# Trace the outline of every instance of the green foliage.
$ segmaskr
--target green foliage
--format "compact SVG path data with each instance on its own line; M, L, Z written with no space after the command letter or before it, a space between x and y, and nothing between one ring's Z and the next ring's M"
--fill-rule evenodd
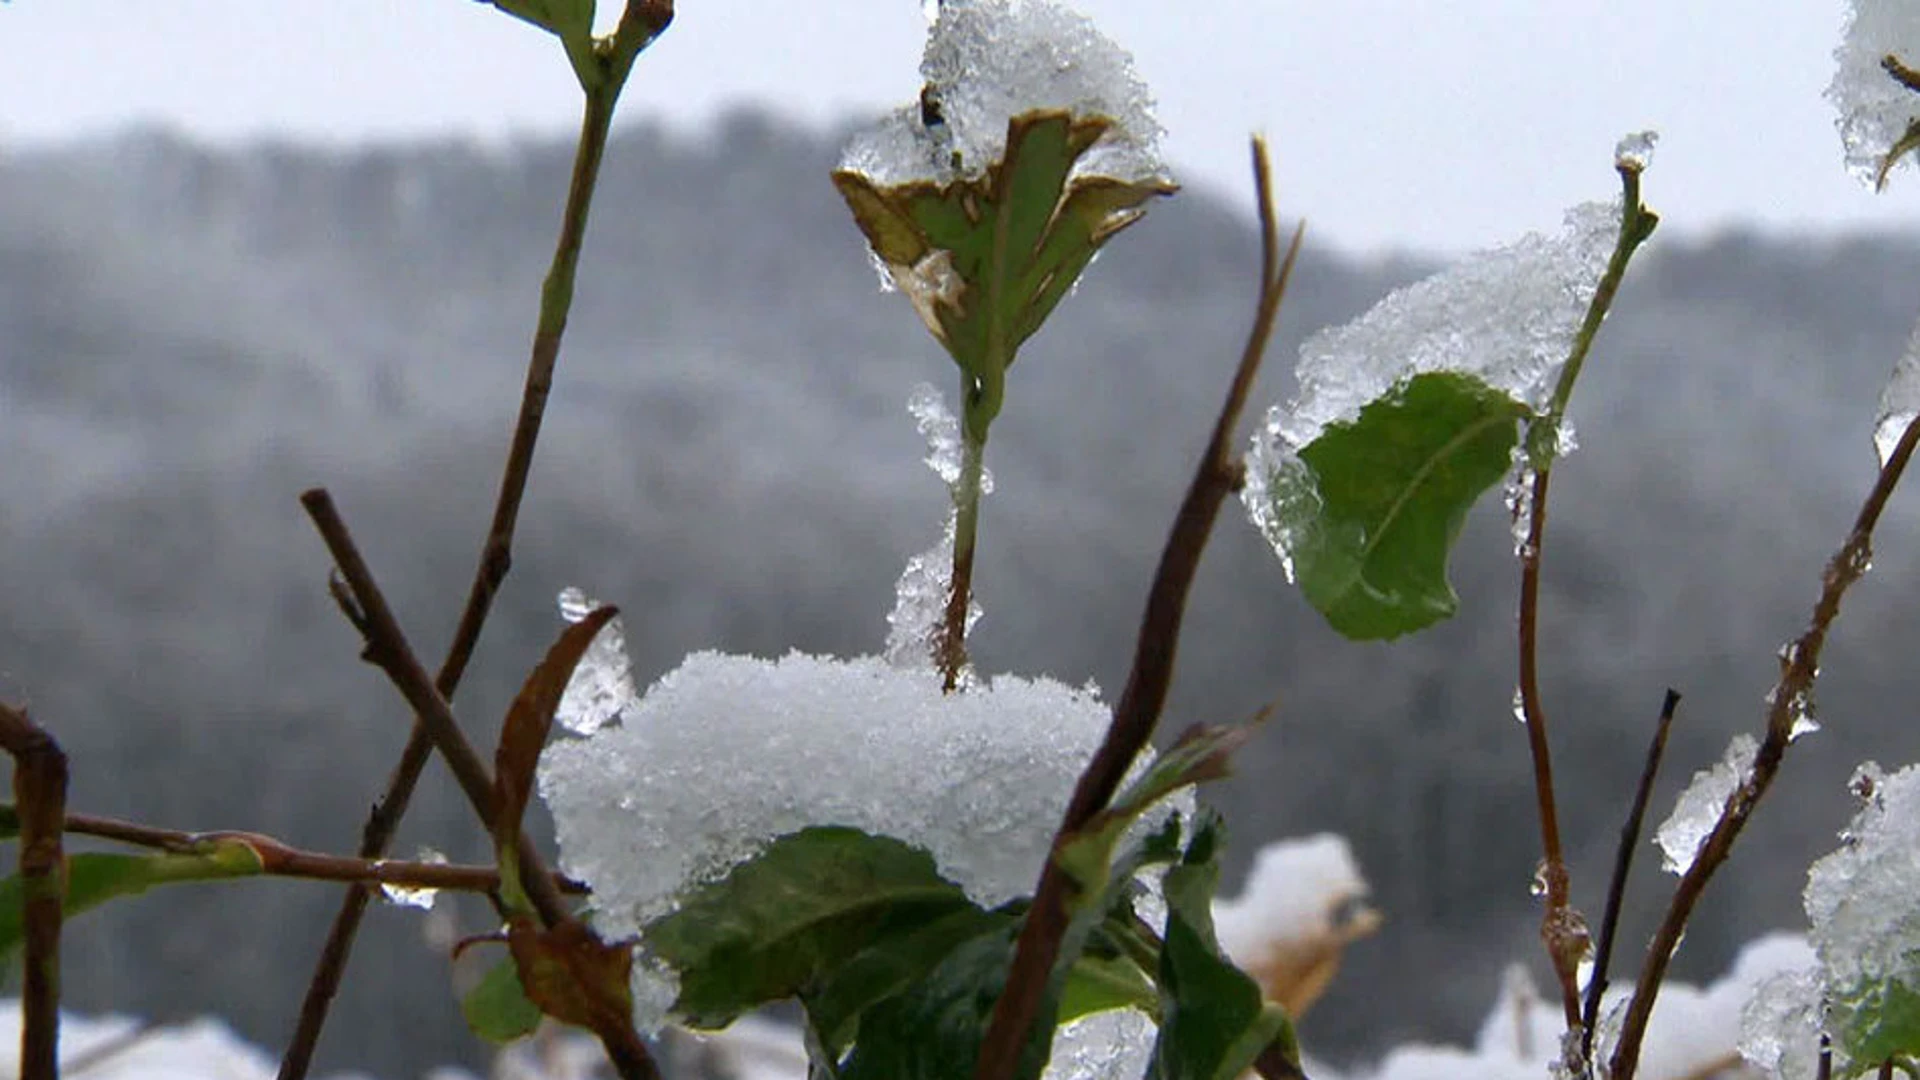
M1302 592L1337 631L1354 639L1393 638L1452 616L1459 603L1446 574L1447 561L1469 508L1509 470L1524 408L1503 393L1470 376L1449 372L1415 375L1362 409L1355 421L1331 424L1298 454L1305 467L1278 470L1267 493L1290 539L1289 550Z
M1213 931L1211 904L1218 882L1219 823L1210 816L1199 825L1179 864L1168 870L1164 886L1170 912L1158 970L1160 1031L1149 1080L1236 1080L1270 1044L1278 1042L1295 1066L1299 1065L1291 1024L1282 1010L1264 1001L1259 985L1222 956Z
M863 1021L861 1038L840 1074L842 1080L970 1080L993 1008L1004 985L1019 929L1011 925L991 930L957 946L925 978L898 995L874 1006ZM1053 1033L1050 1026L1037 1027L1022 1052L1018 1072L1008 1080L1030 1080L1044 1069Z
M470 1029L482 1038L495 1043L506 1043L533 1033L539 1026L542 1013L523 991L514 961L509 957L490 967L479 983L461 999L461 1011Z
M161 885L259 875L264 867L257 853L241 839L225 839L206 843L200 851L150 854L84 853L70 855L63 911L67 919L117 898L135 896ZM17 873L0 881L0 955L11 955L23 943L24 881Z
M938 185L929 180L882 188L857 171L840 170L832 177L876 255L888 266L934 337L943 345L971 382L965 413L971 434L980 443L1001 406L1005 375L1022 343L1036 331L1108 239L1141 217L1146 201L1176 189L1165 181L1127 182L1102 176L1072 176L1074 166L1112 126L1106 118L1040 109L1010 120L1005 156L981 177Z
M813 827L781 838L721 879L693 893L676 910L647 926L644 939L650 952L676 969L681 987L673 1012L691 1027L718 1028L759 1005L796 996L817 1004L816 1025L829 1033L844 1033L861 1006L889 995L934 966L954 945L985 931L1003 929L1012 919L983 912L956 886L939 876L931 856L902 842L843 827Z
M1920 992L1897 978L1871 980L1847 993L1829 992L1828 1017L1837 1044L1852 1067L1839 1075L1856 1076L1869 1072L1887 1060L1920 1060Z

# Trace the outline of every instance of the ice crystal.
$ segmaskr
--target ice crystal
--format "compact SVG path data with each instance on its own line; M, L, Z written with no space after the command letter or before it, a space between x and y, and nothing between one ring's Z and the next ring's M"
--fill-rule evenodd
M911 557L896 585L895 606L888 615L889 631L884 655L889 663L903 667L931 667L936 655L935 642L942 626L951 592L952 568L958 511L948 515L942 540L931 549ZM958 420L946 406L941 394L930 385L920 384L910 393L909 409L930 449L924 463L957 495L963 463L964 447ZM970 632L983 613L976 594L970 594L965 632ZM984 496L993 492L992 472L983 468L979 493Z
M1920 413L1920 325L1916 325L1905 349L1882 392L1874 430L1875 447L1881 466L1885 466L1908 427Z
M635 686L627 654L621 620L617 616L598 632L577 666L555 711L555 720L564 728L580 735L591 734L605 724L618 719L621 708L635 696ZM569 587L558 595L558 604L562 617L570 623L578 622L602 605L577 588Z
M1657 131L1647 130L1628 134L1620 139L1615 148L1615 159L1617 166L1637 170L1644 170L1651 162L1658 137Z
M413 887L383 883L380 887L385 900L395 905L416 908L422 910L432 910L440 890L432 887ZM416 862L434 865L446 865L449 860L442 852L429 848L422 848L416 856Z
M1688 787L1681 793L1671 814L1657 829L1655 840L1663 852L1663 867L1670 873L1683 876L1691 867L1702 845L1717 823L1730 797L1750 776L1758 744L1751 735L1741 734L1732 739L1721 761L1710 768L1697 771Z

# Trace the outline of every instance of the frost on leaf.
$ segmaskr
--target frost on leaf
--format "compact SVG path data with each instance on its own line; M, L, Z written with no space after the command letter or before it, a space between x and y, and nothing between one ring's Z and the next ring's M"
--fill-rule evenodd
M1920 325L1916 325L1905 349L1882 393L1876 418L1874 441L1880 464L1884 468L1907 428L1920 414Z
M1855 0L1841 43L1835 51L1836 71L1825 95L1838 111L1838 126L1848 167L1864 182L1882 186L1894 151L1910 138L1911 127L1920 117L1920 94L1901 85L1883 66L1889 55L1910 68L1920 66L1920 8L1903 0Z
M888 616L889 630L885 651L886 660L897 667L933 669L937 652L936 646L950 595L957 514L949 512L942 541L929 550L911 557L896 585L896 604ZM935 387L923 383L912 391L908 407L930 449L925 462L955 495L961 477L963 445L958 422ZM965 631L970 633L983 611L971 593ZM980 495L991 494L993 487L992 472L982 469Z
M1032 888L1078 773L1105 733L1111 713L1095 694L1048 681L996 676L965 694L947 695L932 670L902 670L875 656L844 660L792 653L773 661L707 652L695 654L622 709L622 721L583 739L558 739L540 762L540 791L554 817L563 870L593 889L593 923L605 940L641 937L648 922L674 909L680 896L761 852L772 840L815 825L839 825L898 839L930 853L940 874L982 907L998 906ZM645 955L635 967L637 1024L658 1024L674 994L658 988L672 973L646 970Z
M1108 118L1114 124L1076 168L1077 174L1106 176L1128 182L1164 179L1167 171L1159 152L1160 127L1153 114L1153 100L1127 52L1101 34L1088 19L1048 0L947 0L939 5L920 68L926 85L921 101L896 111L884 123L856 137L843 156L842 169L862 174L878 188L925 181L943 185L955 179L979 177L1004 155L1010 119L1040 109Z
M1702 845L1717 823L1729 799L1751 774L1758 745L1752 735L1740 734L1732 739L1720 762L1707 769L1699 770L1679 797L1673 811L1656 832L1655 841L1663 851L1663 868L1673 874L1684 875L1691 867Z
M622 620L616 616L594 639L574 670L555 712L555 720L565 729L580 735L591 734L610 721L617 720L624 705L635 696L635 687L625 644ZM577 623L602 605L573 586L559 593L558 604L562 617L570 623Z

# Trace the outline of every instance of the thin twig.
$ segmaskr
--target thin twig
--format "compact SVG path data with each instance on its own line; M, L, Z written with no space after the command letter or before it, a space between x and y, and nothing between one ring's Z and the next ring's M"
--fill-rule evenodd
M1244 482L1244 466L1230 449L1240 415L1262 359L1301 244L1303 232L1297 229L1282 261L1264 141L1254 139L1253 156L1263 244L1262 281L1255 321L1208 445L1173 524L1150 589L1128 681L1103 741L1080 777L1054 841L1055 851L1109 802L1131 764L1153 736L1170 684L1187 595L1221 503ZM1070 919L1067 903L1068 879L1054 858L1044 866L1032 906L1026 918L1003 992L996 1003L973 1075L980 1080L999 1080L1014 1074L1020 1052L1040 1012L1048 981Z
M499 887L499 875L495 867L385 859L374 860L302 850L269 836L243 831L185 832L95 815L67 813L64 832L101 838L140 847L174 853L190 853L223 840L242 840L262 856L265 875L490 894ZM563 894L586 895L586 885L561 875L554 875L554 887Z
M1820 655L1830 627L1849 588L1866 572L1871 556L1873 531L1920 439L1920 420L1910 423L1880 471L1843 545L1830 559L1823 573L1822 589L1805 630L1783 651L1780 676L1769 696L1765 733L1746 781L1729 797L1716 823L1676 887L1667 912L1653 938L1625 1016L1610 1065L1613 1080L1632 1080L1645 1030L1669 964L1697 902L1775 778L1818 673Z
M13 789L19 818L20 875L22 880L24 937L23 1019L19 1076L24 1080L56 1080L58 1073L60 950L66 865L61 841L68 775L67 758L53 738L29 719L25 712L0 704L0 747L14 759Z
M618 98L636 58L674 19L674 0L628 0L608 49L600 57L602 82L586 90L582 125L556 249L541 291L541 306L519 411L493 514L472 583L450 646L433 682L442 697L452 699L481 634L493 600L511 565L511 546L567 320L591 202ZM372 892L365 887L349 888L330 928L279 1071L278 1080L304 1080ZM434 745L423 725L417 722L363 829L359 853L369 859L385 854Z
M484 826L490 831L497 816L495 787L491 769L467 741L446 700L425 673L329 495L323 488L304 492L300 499L329 549L354 606L347 615L365 634L366 659L383 670L415 711L417 725L423 727L455 777ZM567 903L552 886L552 877L531 841L522 833L518 853L531 898L545 923L554 926L568 917Z
M1645 811L1648 805L1680 698L1670 687L1666 692L1656 729L1648 748L1641 778L1621 832L1596 948L1593 968L1585 992L1581 1031L1583 1062L1591 1062L1593 1041L1601 1002L1608 985L1610 960L1630 869L1640 843Z
M1528 533L1520 552L1522 571L1518 624L1519 646L1519 690L1535 784L1536 809L1542 835L1542 876L1545 887L1545 908L1540 931L1555 972L1565 1020L1569 1030L1582 1021L1576 969L1588 943L1583 922L1570 905L1570 883L1561 845L1545 712L1538 684L1538 612L1541 555L1551 471L1542 467L1534 472L1528 506Z
M1541 877L1545 888L1545 904L1540 931L1559 985L1564 1020L1569 1032L1582 1022L1577 970L1591 943L1583 916L1571 906L1569 880L1558 825L1547 720L1538 680L1538 615L1541 564L1553 458L1557 454L1559 433L1573 389L1635 252L1655 230L1659 218L1640 202L1641 165L1624 159L1615 163L1622 185L1622 215L1614 249L1587 308L1544 413L1528 424L1524 451L1532 473L1528 500L1517 512L1527 513L1526 536L1519 551L1522 568L1518 621L1518 688L1535 783L1536 805L1542 839Z

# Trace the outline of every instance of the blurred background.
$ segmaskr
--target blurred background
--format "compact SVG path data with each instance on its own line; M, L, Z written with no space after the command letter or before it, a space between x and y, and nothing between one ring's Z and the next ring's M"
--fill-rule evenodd
M1118 240L1021 361L989 455L999 486L983 510L980 665L1120 688L1149 573L1242 341L1255 283L1245 131L1273 136L1285 209L1311 225L1259 404L1285 398L1297 343L1468 248L1555 226L1565 205L1613 195L1612 141L1630 129L1663 130L1646 197L1667 219L1630 276L1573 405L1583 448L1560 468L1546 558L1545 683L1578 903L1597 916L1613 843L1665 687L1686 695L1653 814L1738 731L1757 728L1778 645L1797 632L1872 473L1876 396L1920 312L1920 208L1908 173L1878 200L1844 173L1823 90L1842 10L1812 2L1757 20L1744 5L1532 4L1298 6L1221 0L1193 13L1113 0L1082 5L1138 57L1164 104L1170 156L1189 188ZM325 595L325 554L294 499L305 486L330 486L421 652L437 657L451 631L489 513L569 165L575 90L553 42L477 2L116 5L18 0L0 9L0 697L27 704L72 755L74 808L192 829L242 827L345 852L405 737L405 714ZM913 96L922 19L909 1L688 3L631 86L596 205L572 324L509 578L457 709L483 743L558 623L552 598L572 583L624 606L637 674L651 680L693 649L854 654L879 648L899 566L937 539L946 501L904 407L914 383L950 384L953 370L899 297L883 296L827 175L852 124ZM1212 796L1234 823L1232 881L1261 840L1328 829L1350 836L1386 917L1302 1027L1318 1056L1345 1062L1411 1038L1467 1040L1512 960L1538 961L1530 880L1539 854L1524 736L1511 717L1517 566L1497 499L1471 521L1454 569L1460 617L1391 646L1341 641L1306 607L1233 505L1201 570L1167 726L1238 719L1277 699L1277 719ZM1678 974L1710 978L1746 938L1799 924L1803 871L1846 820L1852 765L1918 759L1919 502L1903 493L1884 524L1875 571L1847 605L1819 690L1822 733L1802 742L1685 942ZM68 1001L175 1021L216 1012L268 1048L284 1043L336 894L315 884L254 883L160 894L88 916L68 937ZM320 1064L398 1078L486 1055L460 1025L445 960L416 911L377 910L351 967ZM486 857L456 790L433 770L398 847ZM1635 881L1621 962L1632 965L1671 882L1646 858Z

